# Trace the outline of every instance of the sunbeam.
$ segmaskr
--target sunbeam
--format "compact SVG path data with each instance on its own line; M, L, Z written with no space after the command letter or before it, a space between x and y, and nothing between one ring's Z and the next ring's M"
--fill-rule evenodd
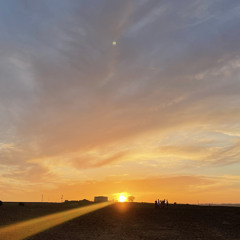
M36 234L63 223L83 215L97 210L103 208L112 204L112 202L106 202L102 203L96 204L90 206L69 210L62 212L49 215L21 222L0 228L0 239L3 240L21 240Z

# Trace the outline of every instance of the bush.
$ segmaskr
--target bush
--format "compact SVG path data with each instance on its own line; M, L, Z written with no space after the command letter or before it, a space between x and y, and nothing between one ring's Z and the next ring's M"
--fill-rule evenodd
M0 207L1 205L2 207L3 203L0 199Z

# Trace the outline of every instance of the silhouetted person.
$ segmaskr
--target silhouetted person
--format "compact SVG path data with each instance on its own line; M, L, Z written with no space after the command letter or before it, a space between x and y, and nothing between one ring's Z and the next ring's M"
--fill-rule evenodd
M159 208L158 202L156 200L155 203L155 208Z
M162 202L161 200L161 208L164 208L165 206L165 198Z
M3 203L0 199L0 207L1 205L2 207Z

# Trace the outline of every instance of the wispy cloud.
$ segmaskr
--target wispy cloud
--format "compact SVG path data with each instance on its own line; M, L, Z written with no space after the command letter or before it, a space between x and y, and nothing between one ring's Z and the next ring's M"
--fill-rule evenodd
M0 133L0 165L11 168L10 172L1 172L3 179L18 179L23 182L41 179L42 184L49 180L54 186L59 178L61 182L67 181L67 171L76 180L79 173L98 179L102 178L102 169L112 168L112 174L117 172L115 165L122 169L128 164L132 166L130 171L126 166L125 173L137 178L141 163L152 170L152 165L164 166L169 171L189 175L197 169L206 172L208 167L218 166L210 173L216 177L219 168L223 171L222 166L238 165L240 101L239 95L240 85L238 80L240 63L239 56L240 35L236 29L239 25L240 19L235 10L240 5L235 1L182 1L118 1L62 1L54 2L13 1L9 3L0 3L0 29L1 33L0 42L1 49L0 66L0 114L1 120ZM117 41L117 45L113 46L112 41ZM231 175L232 169L225 173Z

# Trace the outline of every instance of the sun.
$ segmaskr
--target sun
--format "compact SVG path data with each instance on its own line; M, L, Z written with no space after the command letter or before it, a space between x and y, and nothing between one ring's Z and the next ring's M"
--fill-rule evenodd
M121 202L125 202L127 198L125 197L127 196L121 195L120 195L118 199L120 203Z

